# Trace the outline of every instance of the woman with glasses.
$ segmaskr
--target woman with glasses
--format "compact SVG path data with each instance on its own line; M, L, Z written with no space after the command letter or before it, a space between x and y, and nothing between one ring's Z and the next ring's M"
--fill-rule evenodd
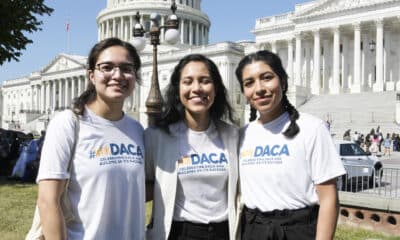
M154 189L153 194L148 200L153 199L152 222L148 227L147 239L168 240L188 239L193 240L199 239L218 240L234 239L235 231L235 202L237 182L237 155L238 133L236 128L222 121L223 117L232 122L232 110L229 104L227 93L217 67L211 60L202 55L195 54L184 57L174 69L166 93L165 116L157 122L155 127L146 129L145 134L146 158L146 184Z
M236 73L242 92L251 106L251 122L242 129L239 160L241 198L244 205L241 227L243 240L256 240L261 239L280 240L333 239L338 215L338 199L336 185L336 177L345 174L345 170L338 155L325 122L305 113L299 113L289 101L286 94L288 89L288 77L283 67L279 56L269 51L258 51L243 58L239 63Z
M89 82L87 88L76 100L73 107L74 112L67 110L56 115L50 122L45 139L41 157L41 162L37 180L39 184L38 197L38 205L42 223L43 232L46 239L105 239L143 240L145 220L144 161L143 128L138 122L131 118L122 111L124 100L132 94L135 84L139 82L138 72L141 65L140 59L134 47L130 44L115 38L110 38L97 43L91 50L88 60L88 74ZM72 221L65 222L60 204L60 198L65 189L66 179L70 179L67 191L74 217ZM75 128L79 126L79 134L75 136ZM68 170L69 161L72 161L72 169ZM75 113L78 117L78 121L73 119ZM77 140L75 152L72 147Z

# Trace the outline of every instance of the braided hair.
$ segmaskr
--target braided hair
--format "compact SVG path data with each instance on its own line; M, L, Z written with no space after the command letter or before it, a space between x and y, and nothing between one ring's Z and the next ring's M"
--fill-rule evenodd
M283 135L288 138L293 138L299 133L300 129L296 121L299 117L299 113L295 107L290 103L286 95L288 87L288 76L284 68L283 68L281 60L279 56L267 50L263 50L248 55L243 58L239 63L236 69L235 73L237 78L240 85L241 90L243 93L243 77L242 75L244 67L254 62L260 61L270 66L273 71L277 74L279 78L282 91L282 98L281 103L285 111L289 113L290 124L287 129L283 133ZM256 120L256 109L251 105L250 114L250 121Z

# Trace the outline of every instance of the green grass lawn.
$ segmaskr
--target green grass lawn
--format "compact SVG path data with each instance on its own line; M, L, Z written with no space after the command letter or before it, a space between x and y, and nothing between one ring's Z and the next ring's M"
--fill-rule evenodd
M0 239L5 240L14 240L23 239L30 227L32 220L37 194L37 186L34 184L24 184L0 179ZM381 240L393 240L397 239L400 240L400 237L386 237L381 234L369 231L349 228L345 226L339 226L336 233L335 240L364 240L368 239ZM149 204L145 207L149 210L151 206Z

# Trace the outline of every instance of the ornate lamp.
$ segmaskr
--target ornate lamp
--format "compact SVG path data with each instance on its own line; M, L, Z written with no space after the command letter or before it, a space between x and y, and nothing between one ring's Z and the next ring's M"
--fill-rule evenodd
M153 13L149 16L152 23L151 27L149 31L150 37L150 42L153 47L153 67L151 85L148 97L147 97L145 105L146 105L146 112L148 115L148 124L153 125L161 117L163 101L159 85L158 76L157 44L158 46L160 43L160 37L161 29L165 28L165 41L169 44L175 44L179 39L179 22L178 18L175 14L177 7L174 0L172 0L171 8L172 14L168 16L166 23L163 27L159 25L160 19L160 15ZM138 51L142 51L145 47L146 43L144 37L145 30L140 22L140 15L137 11L136 18L136 23L133 29L133 34L134 38L132 43Z

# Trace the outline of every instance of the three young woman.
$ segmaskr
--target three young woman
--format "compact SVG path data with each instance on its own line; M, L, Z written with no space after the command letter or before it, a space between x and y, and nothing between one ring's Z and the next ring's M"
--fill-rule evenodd
M93 47L88 58L88 71L89 83L86 90L76 101L73 110L78 115L79 121L75 121L72 111L64 111L55 116L49 125L42 152L40 166L37 180L39 184L38 205L41 218L43 231L46 239L125 239L144 240L144 215L145 209L143 128L139 123L126 115L122 110L124 101L132 92L139 79L138 74L141 64L140 58L133 46L116 38L109 38L98 43ZM65 182L69 177L68 196L71 202L72 212L75 218L72 222L65 223L60 204L60 198L65 189ZM79 135L75 136L75 127L79 127ZM72 169L68 171L69 161L72 161ZM74 154L73 149L75 140L77 142Z
M268 51L260 51L242 58L236 70L236 75L239 81L241 89L251 106L251 122L242 129L240 145L239 164L241 195L244 204L241 236L243 240L258 239L332 239L335 231L338 211L338 201L335 178L346 173L337 152L326 125L323 121L305 113L299 113L290 103L286 95L288 88L288 77L278 56Z
M162 120L157 123L155 127L148 128L145 132L146 160L146 181L153 195L149 198L153 200L152 221L148 229L147 239L186 239L190 240L197 239L223 240L234 239L235 232L237 173L237 161L238 129L222 121L223 116L233 122L232 110L228 100L227 93L217 67L211 60L202 55L195 54L184 57L174 69L166 93L166 112Z

